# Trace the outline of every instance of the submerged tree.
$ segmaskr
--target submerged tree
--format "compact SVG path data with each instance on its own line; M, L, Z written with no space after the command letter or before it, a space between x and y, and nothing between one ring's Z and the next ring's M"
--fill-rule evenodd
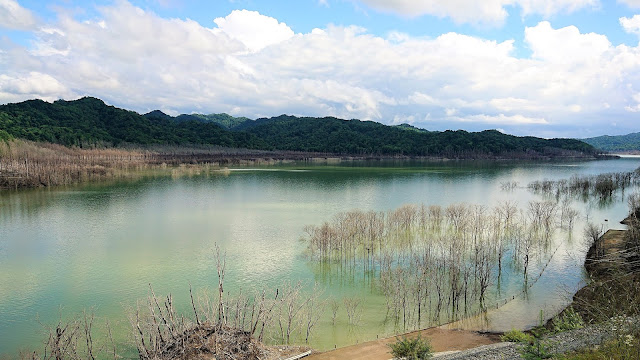
M526 283L532 262L550 253L552 235L558 225L572 223L576 216L568 206L561 209L563 219L558 219L558 204L551 201L528 202L526 211L520 210L514 202L504 202L493 208L463 204L453 204L444 208L434 205L407 205L385 212L371 212L351 211L336 215L332 220L321 225L305 227L309 255L312 260L335 267L341 276L351 278L357 273L374 280L377 287L386 297L387 316L403 329L460 318L486 306L491 287L499 281L505 265L521 271Z

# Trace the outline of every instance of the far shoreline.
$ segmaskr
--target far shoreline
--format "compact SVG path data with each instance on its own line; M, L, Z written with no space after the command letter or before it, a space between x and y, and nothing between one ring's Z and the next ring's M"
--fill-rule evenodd
M543 154L531 152L511 153L496 155L478 153L455 156L425 156L366 154L341 154L278 150L277 151L228 148L201 145L189 146L157 146L137 147L133 145L116 148L71 148L56 144L35 142L24 140L12 140L8 142L0 142L0 191L73 185L103 180L136 178L142 170L165 169L169 167L207 167L250 166L254 165L269 166L291 162L306 162L314 164L336 164L346 162L365 162L406 161L429 162L481 161L494 162L527 161L589 161L605 159L616 159L620 156L608 154L599 154L595 155L573 152Z

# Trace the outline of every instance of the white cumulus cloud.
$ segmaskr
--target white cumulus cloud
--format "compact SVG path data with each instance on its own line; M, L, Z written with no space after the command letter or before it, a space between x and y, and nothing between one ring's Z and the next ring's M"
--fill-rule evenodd
M359 0L364 4L378 10L397 13L406 16L412 17L424 15L431 15L439 17L447 17L458 23L480 23L497 24L502 23L509 14L509 10L516 6L520 6L522 15L540 14L546 16L550 16L562 12L570 13L583 8L591 8L599 6L599 0L486 0L482 1L468 0L451 0L447 1L433 0Z
M445 1L431 0L361 0L362 3L379 10L394 12L406 16L411 16L432 15L440 17L449 17L459 23L470 23L482 22L491 23L502 22L508 15L504 5L505 1L501 0L488 0L482 1L460 0Z
M15 0L0 0L0 28L4 28L20 30L30 30L36 27L37 22L35 17L30 10L24 8Z
M557 63L569 63L585 61L591 59L600 57L606 51L611 48L611 44L606 36L593 33L581 34L578 28L574 26L569 26L554 30L549 22L544 21L533 27L527 27L525 30L525 40L533 51L533 56L546 61Z
M631 18L623 17L619 18L619 21L624 30L628 33L632 33L635 34L640 35L640 15L635 15Z
M640 8L640 0L618 0L619 3L623 3L632 8Z
M521 7L523 15L538 14L548 17L560 13L571 13L584 8L598 8L600 5L599 0L518 0L513 2L516 3Z
M258 51L266 47L286 40L294 36L294 32L284 23L280 23L277 19L262 15L256 11L240 10L234 10L227 16L223 18L216 18L214 21L221 30L231 37L240 41L253 51Z
M508 125L537 124L547 124L548 122L543 118L534 118L528 117L521 115L512 115L508 116L503 114L494 115L480 114L476 114L474 115L470 115L456 119L462 122L479 122L491 124Z
M70 94L69 90L55 78L49 75L33 71L22 76L16 77L5 75L0 75L0 98L4 98L10 101L17 101L21 100L25 97L32 98L37 98L50 101L56 100L61 96Z

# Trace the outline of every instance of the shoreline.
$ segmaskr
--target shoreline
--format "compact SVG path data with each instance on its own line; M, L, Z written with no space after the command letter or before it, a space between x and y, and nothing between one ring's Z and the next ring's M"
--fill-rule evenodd
M224 148L209 146L171 146L115 148L95 148L91 149L71 148L56 144L35 142L24 140L13 140L9 142L0 142L0 192L10 190L29 189L77 184L110 179L124 179L137 177L142 170L154 170L187 166L200 167L216 167L261 165L270 166L292 162L306 162L316 164L336 164L344 162L362 162L407 161L430 162L480 161L497 162L522 161L590 161L602 159L614 159L619 157L606 154L596 155L554 155L514 153L500 155L476 154L472 156L447 157L443 156L419 156L397 155L393 156L368 154L339 154L292 151L272 151Z
M350 345L327 351L321 352L314 352L305 359L314 360L363 360L367 359L378 360L387 360L391 358L390 349L388 345L396 341L398 338L420 336L429 340L434 352L460 351L474 348L480 346L494 344L501 341L499 334L478 332L477 331L445 329L438 326L417 330L406 333Z

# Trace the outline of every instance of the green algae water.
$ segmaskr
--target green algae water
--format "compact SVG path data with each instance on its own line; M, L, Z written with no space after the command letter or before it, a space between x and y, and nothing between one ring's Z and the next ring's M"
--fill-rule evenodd
M388 211L406 204L447 205L463 203L493 207L508 199L525 208L528 202L544 199L525 188L530 181L634 170L640 166L640 159L634 157L603 161L550 163L386 162L348 162L331 165L293 164L260 168L232 168L194 176L156 176L128 182L6 193L0 194L0 354L13 358L23 349L41 350L50 326L67 317L91 310L95 315L96 332L104 334L104 323L108 320L121 353L132 355L131 328L126 313L149 294L149 283L157 294L172 294L177 308L189 316L189 284L197 295L217 288L215 249L216 243L226 255L225 293L232 294L260 288L276 289L285 282L303 281L307 292L315 283L325 299L361 298L359 324L349 325L344 307L340 308L334 324L328 307L315 328L309 345L319 349L338 347L405 331L392 322L385 321L386 299L376 286L364 277L337 277L334 269L309 261L303 239L305 225L319 225L345 210ZM618 222L628 214L625 196L634 189L627 189L625 194L617 193L611 201L602 202L597 199L575 199L571 205L580 212L572 231L555 233L555 255L532 265L532 272L545 270L523 297L521 276L504 274L496 300L514 298L480 318L455 325L488 330L506 330L536 325L541 310L549 317L563 306L584 281L582 263L586 252L582 232L587 220L607 228L624 228ZM517 188L505 191L502 184L518 182Z

